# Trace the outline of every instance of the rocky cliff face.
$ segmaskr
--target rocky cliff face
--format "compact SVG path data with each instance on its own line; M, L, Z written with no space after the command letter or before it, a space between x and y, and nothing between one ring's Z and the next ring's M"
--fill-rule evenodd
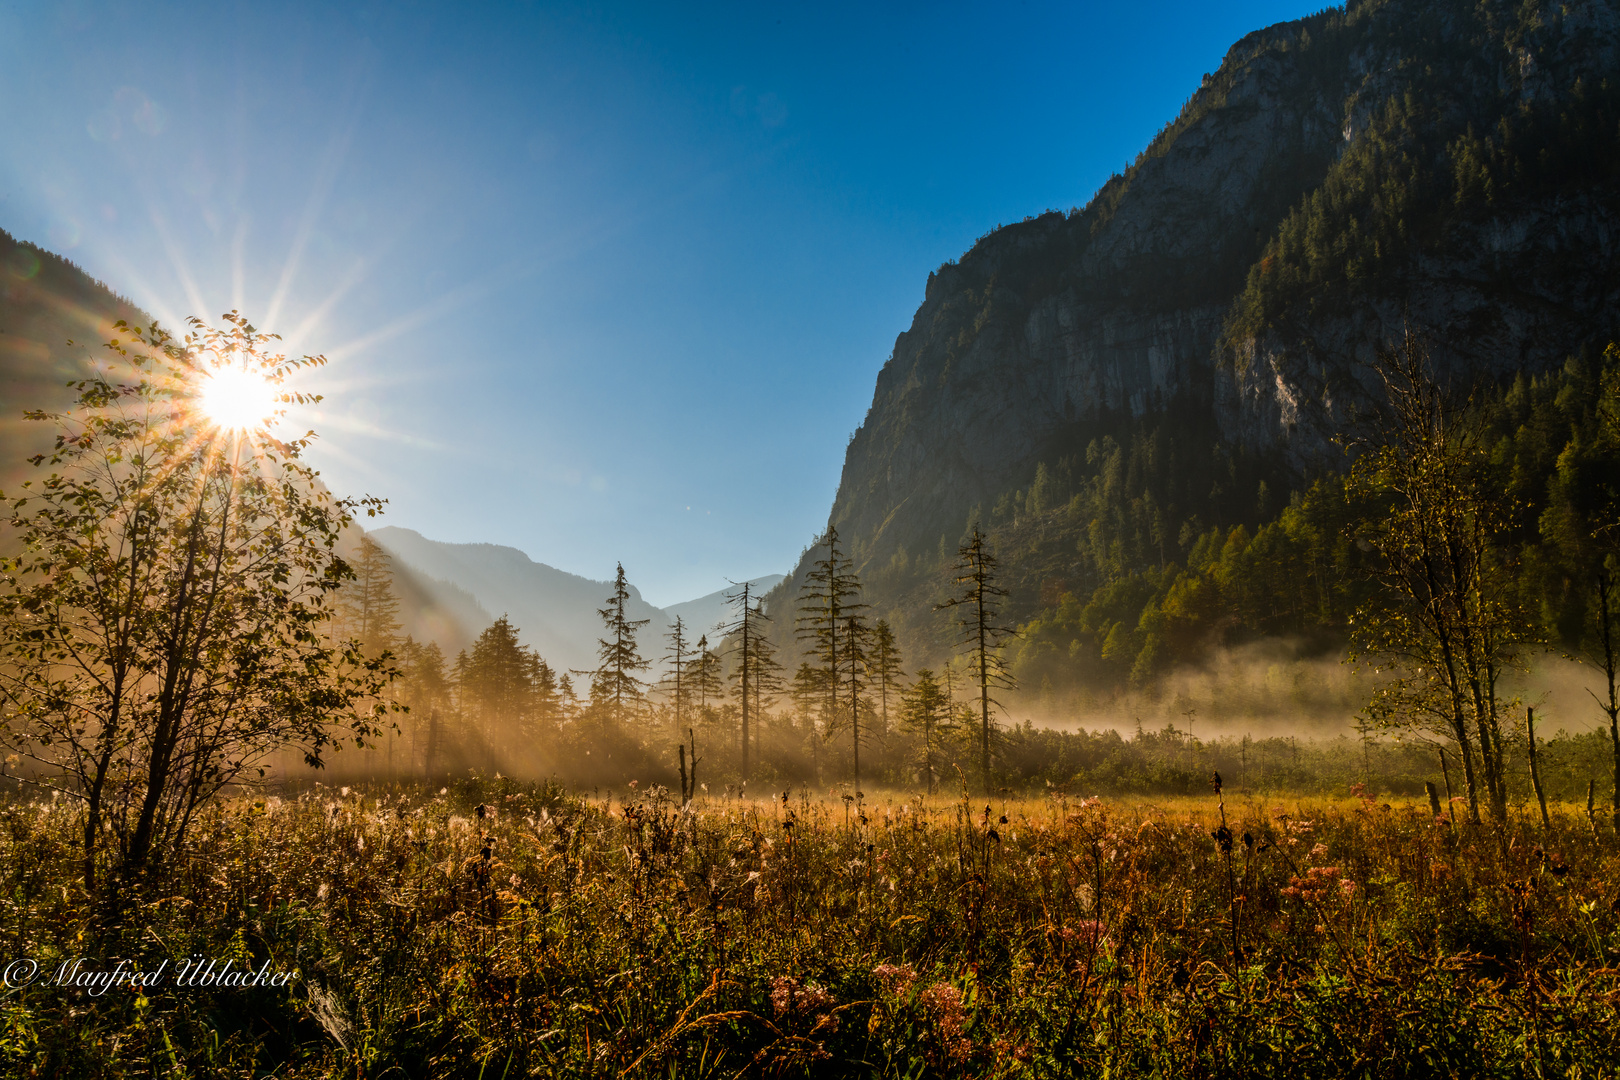
M1328 435L1362 385L1359 364L1407 321L1431 336L1442 359L1486 373L1545 366L1616 331L1620 302L1611 260L1620 212L1616 177L1601 160L1616 132L1594 130L1586 152L1568 124L1608 124L1620 23L1613 0L1518 5L1454 0L1373 0L1257 32L1242 39L1129 171L1111 180L1082 211L1051 212L996 231L930 277L924 301L878 376L872 407L849 447L831 519L851 543L859 565L881 565L903 547L917 554L955 545L972 510L1031 478L1037 464L1083 447L1104 418L1191 407L1208 413L1225 443L1275 455L1298 473L1330 454ZM1589 154L1579 177L1558 165L1560 153Z

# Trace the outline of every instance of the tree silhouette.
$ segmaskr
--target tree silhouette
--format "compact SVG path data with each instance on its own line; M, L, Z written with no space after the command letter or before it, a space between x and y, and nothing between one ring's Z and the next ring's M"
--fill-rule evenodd
M1001 704L992 697L992 688L1011 689L1016 685L1001 653L1002 640L1014 633L1013 629L999 623L998 603L1008 593L995 582L997 563L978 524L974 524L967 539L958 548L954 580L962 591L938 607L958 609L960 634L958 645L969 657L973 681L979 689L979 713L981 772L986 793L991 793L991 706Z
M678 615L667 636L670 651L661 659L670 666L665 681L672 684L669 689L674 729L678 741L684 739L687 723L686 710L690 702L692 690L687 670L691 662L692 648L686 637L683 619Z
M532 740L538 735L543 711L555 694L555 676L537 653L521 644L516 629L504 614L480 634L461 673L464 707L468 709L482 743L487 768L496 769L501 749L510 749L515 735Z
M936 785L936 742L954 726L951 716L951 703L932 670L923 669L918 671L916 680L902 695L902 720L905 726L920 736L922 741L921 763L926 775L928 793L934 793Z
M700 636L689 670L690 693L697 699L699 715L706 724L711 722L711 701L718 701L723 697L724 687L721 677L721 662L719 656L709 647L706 634Z
M389 553L369 535L362 534L355 559L351 564L355 578L337 593L337 612L334 622L334 636L341 640L351 638L358 642L365 656L374 657L396 650L400 628L398 599L393 589L393 569Z
M844 616L844 633L839 666L835 672L836 680L847 689L848 711L852 743L854 783L858 794L861 789L860 750L863 739L860 723L861 694L868 686L868 641L871 635L870 629L858 613L849 613Z
M436 643L422 644L407 636L400 646L398 661L400 676L398 684L400 700L409 711L413 760L419 757L424 770L431 775L436 772L442 752L441 711L449 707L450 683L442 651Z
M607 707L615 723L623 725L627 712L643 700L645 684L635 673L648 669L649 664L639 653L635 635L651 620L631 620L627 613L629 589L622 563L617 565L613 593L599 611L608 635L598 641L599 666L594 671L577 673L592 675L591 692L593 704Z
M852 561L839 550L839 535L835 526L830 525L817 544L826 548L826 555L812 564L799 593L796 637L809 645L809 652L821 674L821 687L826 695L824 715L829 729L839 722L840 671L842 664L841 640L847 615L866 608L857 598L860 591L859 577L852 571Z
M752 651L754 674L751 680L756 724L763 722L767 709L784 688L781 664L776 660L777 649L768 634L762 633L758 638ZM763 599L755 602L757 618L765 618Z
M887 734L890 728L889 699L891 692L899 693L905 672L901 668L902 659L893 632L886 620L880 620L874 625L871 652L873 685L878 695L883 733Z
M737 697L740 707L741 778L745 784L750 776L750 754L749 731L751 715L757 725L757 710L756 689L761 667L759 648L762 624L769 621L762 609L750 603L751 582L743 582L737 591L727 595L726 601L738 612L733 620L720 629L737 643L738 661L733 673L737 686Z

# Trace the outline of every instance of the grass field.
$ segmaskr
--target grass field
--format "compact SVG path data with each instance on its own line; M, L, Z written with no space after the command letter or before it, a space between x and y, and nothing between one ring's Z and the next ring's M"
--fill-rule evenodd
M1620 1053L1620 901L1614 838L1576 807L1557 808L1550 834L1526 817L1502 831L1437 823L1428 806L1359 798L1329 804L1226 793L1226 840L1216 796L1159 801L808 795L709 800L683 812L661 790L576 796L549 786L467 781L446 789L366 787L224 801L207 810L188 863L127 894L118 912L94 911L81 893L68 806L13 801L0 808L4 960L158 963L194 955L300 973L287 987L116 989L101 995L37 984L4 992L0 1074L24 1076L1032 1076L1616 1076Z

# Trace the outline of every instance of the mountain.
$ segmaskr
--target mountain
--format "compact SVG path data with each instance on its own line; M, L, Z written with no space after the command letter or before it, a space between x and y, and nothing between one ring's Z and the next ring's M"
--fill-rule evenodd
M397 583L401 574L423 592L431 610L449 614L475 634L494 619L490 613L508 615L523 641L558 669L586 670L596 666L596 642L603 630L598 612L612 592L612 582L591 580L536 562L515 548L489 544L456 544L429 540L413 530L389 526L369 534L393 556ZM695 640L706 632L718 644L714 626L728 618L724 599L730 588L662 610L646 602L632 584L628 609L629 618L650 621L639 637L642 655L655 662L663 652L663 635L679 614ZM761 593L780 582L782 575L772 575L753 582ZM454 651L443 639L433 637L453 655Z
M716 632L716 628L731 621L734 613L727 600L736 590L737 586L728 586L700 598L676 604L664 609L663 613L667 623L672 624L677 615L683 619L683 624L693 638L708 634L711 644L717 643L720 637ZM763 597L783 580L786 575L774 574L750 580L751 595Z
M49 448L56 432L49 425L24 420L24 410L67 408L77 396L64 384L85 374L119 319L145 326L150 317L66 259L0 231L0 490L10 490L33 472L24 459Z
M1134 163L1079 210L1043 213L985 235L964 256L929 275L922 303L878 375L871 407L850 443L829 521L839 529L877 611L898 624L912 656L938 655L948 634L943 615L930 612L959 539L974 520L995 531L1019 620L1144 572L1183 561L1210 533L1267 521L1341 457L1331 436L1371 390L1366 362L1376 346L1413 327L1456 382L1550 369L1613 338L1620 328L1620 13L1614 0L1509 4L1479 0L1356 0L1344 6L1242 38ZM793 596L818 549L812 548L779 592Z

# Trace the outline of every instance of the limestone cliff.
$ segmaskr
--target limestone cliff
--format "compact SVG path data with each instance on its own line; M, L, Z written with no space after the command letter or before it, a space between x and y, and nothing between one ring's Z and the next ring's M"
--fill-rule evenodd
M1274 484L1291 482L1332 456L1329 434L1361 387L1359 363L1407 321L1424 331L1462 376L1544 366L1614 334L1620 319L1620 284L1611 265L1620 210L1615 102L1620 15L1613 0L1515 4L1453 0L1369 0L1256 32L1240 40L1130 169L1109 181L1083 210L1047 213L992 232L929 278L924 301L879 374L870 411L851 441L831 515L869 578L898 559L955 547L970 515L1032 480L1038 464L1077 454L1119 418L1173 416L1186 439L1209 439L1202 451L1247 455ZM1210 515L1192 494L1179 513ZM777 603L796 592L803 565L778 595Z

